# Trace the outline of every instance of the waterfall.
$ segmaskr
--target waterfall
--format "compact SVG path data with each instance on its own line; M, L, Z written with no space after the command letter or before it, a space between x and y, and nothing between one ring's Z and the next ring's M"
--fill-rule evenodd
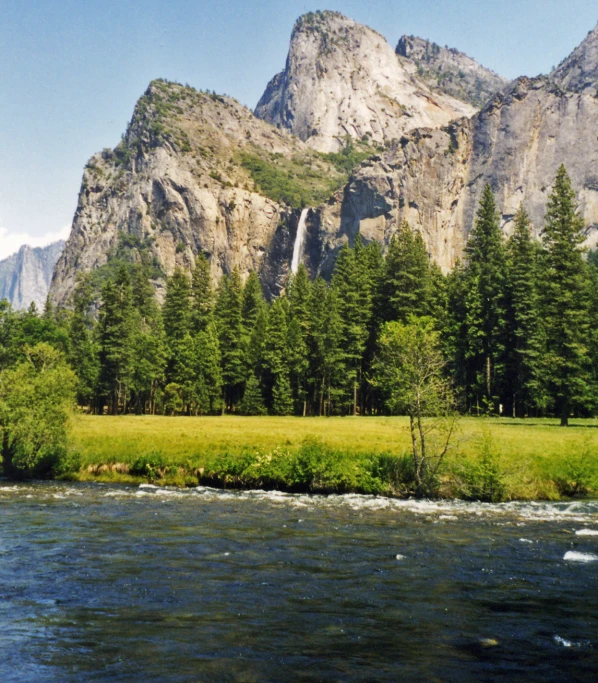
M294 245L291 267L291 273L297 273L303 253L303 249L305 238L306 226L306 222L309 209L303 209L301 213L297 229L296 237Z

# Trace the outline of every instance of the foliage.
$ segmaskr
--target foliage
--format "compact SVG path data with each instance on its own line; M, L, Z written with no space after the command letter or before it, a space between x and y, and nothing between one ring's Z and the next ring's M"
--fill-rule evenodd
M379 343L380 353L376 368L377 382L387 397L387 404L392 411L407 414L409 418L415 483L417 495L432 495L438 487L437 477L446 455L451 446L456 424L452 389L444 374L446 365L441 353L439 336L431 319L411 316L406 324L395 322L386 323L382 330Z
M591 371L590 342L590 282L587 263L583 258L584 224L578 213L575 193L565 168L560 166L552 192L549 198L542 238L546 252L546 271L544 285L544 315L547 339L547 352L545 360L545 370L549 384L549 391L554 398L556 411L561 416L561 425L566 426L572 409L582 404L593 404L594 380Z
M458 482L458 496L467 500L477 500L483 502L499 502L504 500L506 491L505 477L500 464L498 455L490 430L485 430L479 440L478 450L476 457L467 459L457 465L455 472Z
M12 368L3 370L0 374L0 427L2 435L2 462L4 473L9 476L23 478L49 476L60 469L61 462L67 455L67 443L70 417L74 406L76 379L61 353L44 342L25 350L26 359Z

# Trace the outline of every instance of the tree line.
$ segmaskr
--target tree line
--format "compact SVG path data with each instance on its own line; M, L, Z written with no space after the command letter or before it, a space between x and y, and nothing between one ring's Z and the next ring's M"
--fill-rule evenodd
M530 219L522 208L516 216L513 234L505 241L491 187L485 187L462 261L446 276L431 260L421 235L406 223L400 225L385 254L377 241L365 245L360 236L340 250L330 283L319 277L311 282L303 265L290 279L282 296L266 303L257 274L251 273L244 284L237 270L213 283L207 258L200 253L191 276L178 268L167 281L164 304L159 307L147 270L141 263L123 267L103 284L98 302L90 277L82 277L74 292L71 310L54 310L49 303L41 315L33 307L21 314L0 303L0 367L6 368L22 360L27 349L42 341L62 351L78 379L78 404L95 413L123 414L211 415L226 412L247 415L368 415L392 412L391 388L385 384L380 341L389 323L409 323L425 317L437 337L446 363L445 372L454 387L463 414L557 415L565 426L571 415L592 415L598 406L598 258L584 250L585 230L567 171L561 166L549 198L540 242L533 237Z

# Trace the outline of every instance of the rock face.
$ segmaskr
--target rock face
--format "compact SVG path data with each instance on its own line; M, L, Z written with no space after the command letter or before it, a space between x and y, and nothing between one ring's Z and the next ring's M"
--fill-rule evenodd
M365 136L378 144L385 144L417 127L439 127L458 117L475 113L471 105L431 90L417 75L416 64L397 55L380 34L335 12L315 12L301 17L294 27L285 70L271 80L255 111L256 116L278 127L291 131L313 148L325 152L337 151L344 145L346 138L361 139Z
M312 276L330 273L339 247L357 235L386 244L404 218L422 232L431 255L446 272L461 257L484 185L489 182L495 193L504 231L508 234L519 205L526 207L539 234L549 193L559 164L565 163L579 197L581 213L588 227L588 244L595 245L598 235L598 118L597 29L548 77L518 79L497 92L475 115L455 117L474 108L434 92L417 77L417 62L425 48L413 38L400 49L410 57L398 56L379 34L338 14L326 12L306 15L295 25L286 69L271 82L256 111L262 121L234 100L163 81L154 81L137 105L125 137L117 147L95 155L86 167L70 238L56 266L50 294L57 303L67 305L79 272L109 272L115 259L139 260L150 268L159 298L163 296L165 279L177 266L190 269L198 252L208 255L214 277L238 268L243 277L255 269L268 296L277 295L287 282L300 215L305 207L302 258ZM441 52L431 64L444 70L458 63L475 95L479 69L453 51ZM347 134L356 140L351 155L322 153L344 145ZM483 92L489 92L496 80L485 79ZM349 175L346 162L362 159Z
M5 299L9 301L14 309L26 309L33 301L39 310L43 309L48 293L55 265L64 247L64 241L58 241L45 247L32 248L26 245L22 246L18 252L0 262L0 299Z
M585 90L581 93L565 91L548 78L529 79L521 78L497 96L480 112L470 119L462 119L440 130L420 129L405 136L388 151L364 163L353 176L336 203L321 210L323 253L332 254L346 240L352 240L359 230L367 238L386 242L403 218L422 232L432 256L446 272L462 254L484 185L489 182L495 193L504 231L508 234L519 206L523 205L530 215L538 235L541 229L547 199L559 165L565 163L580 200L580 210L588 228L588 245L595 245L598 235L598 99Z
M446 94L468 103L477 108L481 107L496 93L507 85L508 81L492 71L484 67L465 54L453 48L442 47L433 42L412 36L402 36L397 46L396 53L402 57L411 60L416 66L418 75L432 89Z
M123 142L114 149L94 155L86 166L70 237L57 264L50 293L56 304L67 305L79 274L104 268L114 256L147 263L152 269L155 285L161 297L166 277L178 266L189 270L199 252L208 255L215 278L236 268L245 276L252 270L259 272L267 294L276 294L286 281L300 211L293 208L297 192L305 192L308 198L319 196L320 189L343 183L343 177L334 167L295 138L255 118L252 113L233 99L204 93L176 84L155 80L140 99ZM311 175L301 183L290 176L309 167ZM284 200L275 201L263 195L283 191ZM252 172L270 191L259 193Z
M563 88L577 93L586 92L598 97L598 24L587 36L584 40L551 74L551 78Z

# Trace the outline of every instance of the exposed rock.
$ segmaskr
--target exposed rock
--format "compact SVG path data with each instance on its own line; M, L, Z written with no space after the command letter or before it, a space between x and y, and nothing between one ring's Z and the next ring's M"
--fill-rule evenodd
M287 281L301 207L308 206L303 261L312 275L330 273L339 247L360 233L367 239L387 243L403 218L423 233L431 256L447 271L462 254L483 188L489 182L495 192L504 230L509 234L516 211L523 203L539 235L549 192L559 164L565 163L580 200L580 209L588 228L588 243L593 246L598 235L598 102L591 81L596 85L595 32L549 77L522 78L501 89L475 116L456 119L448 97L434 94L415 76L416 64L394 52L379 34L332 12L305 15L295 26L286 70L271 82L257 113L280 128L258 119L235 100L160 81L153 82L139 102L122 144L94 156L86 167L71 235L56 268L50 295L60 304L67 304L79 272L99 271L100 276L114 256L143 261L151 267L159 296L163 295L165 278L177 265L189 269L199 251L208 254L215 277L238 267L243 277L256 270L268 295L276 295ZM342 155L325 155L314 149L337 149L347 134L360 141L353 148L368 158L348 177ZM386 147L361 142L363 136Z
M55 265L64 247L64 241L58 241L45 247L38 247L34 248L24 245L14 254L0 262L0 299L5 299L9 301L14 309L27 309L33 301L39 310L43 310L46 300Z
M322 229L321 268L329 269L337 249L345 240L352 240L359 230L367 238L386 242L403 219L422 232L432 256L447 271L462 254L484 185L489 182L495 193L504 231L509 234L515 214L522 203L530 215L537 235L541 230L547 199L559 165L565 163L580 200L580 210L588 229L588 244L595 245L598 234L598 99L587 93L565 92L546 78L531 79L522 78L496 97L472 119L462 119L441 130L421 129L406 135L388 151L363 164L353 176L337 202L322 209L319 221Z
M458 117L475 113L473 107L451 97L434 92L417 77L415 63L397 56L381 34L338 13L329 11L306 14L295 23L285 70L272 79L256 108L256 116L295 134L312 148L322 151L336 151L342 147L346 138L361 139L365 136L378 144L385 144L411 130L423 126L439 127Z
M207 94L176 84L155 80L137 104L133 118L123 142L114 150L105 150L91 158L85 170L71 234L56 268L51 290L52 297L59 304L67 304L79 273L99 270L127 247L128 258L148 263L152 268L159 297L163 292L165 278L178 266L190 269L199 251L209 256L214 277L238 268L244 277L253 269L260 274L267 294L276 294L284 284L292 253L299 212L291 207L295 186L315 198L331 194L326 190L347 180L333 166L294 137L255 118L251 112L231 98ZM274 201L258 192L250 172L244 166L245 155L265 165L276 181L286 178L284 164L294 164L300 170L310 169L309 178L290 186L288 201Z
M586 92L598 97L598 24L587 36L581 44L551 74L551 78L563 88L577 92Z
M417 67L417 75L427 83L429 87L468 103L477 108L481 107L497 92L507 85L508 81L491 70L484 67L467 55L453 48L442 47L433 42L412 36L402 36L396 48L397 54L414 62Z

